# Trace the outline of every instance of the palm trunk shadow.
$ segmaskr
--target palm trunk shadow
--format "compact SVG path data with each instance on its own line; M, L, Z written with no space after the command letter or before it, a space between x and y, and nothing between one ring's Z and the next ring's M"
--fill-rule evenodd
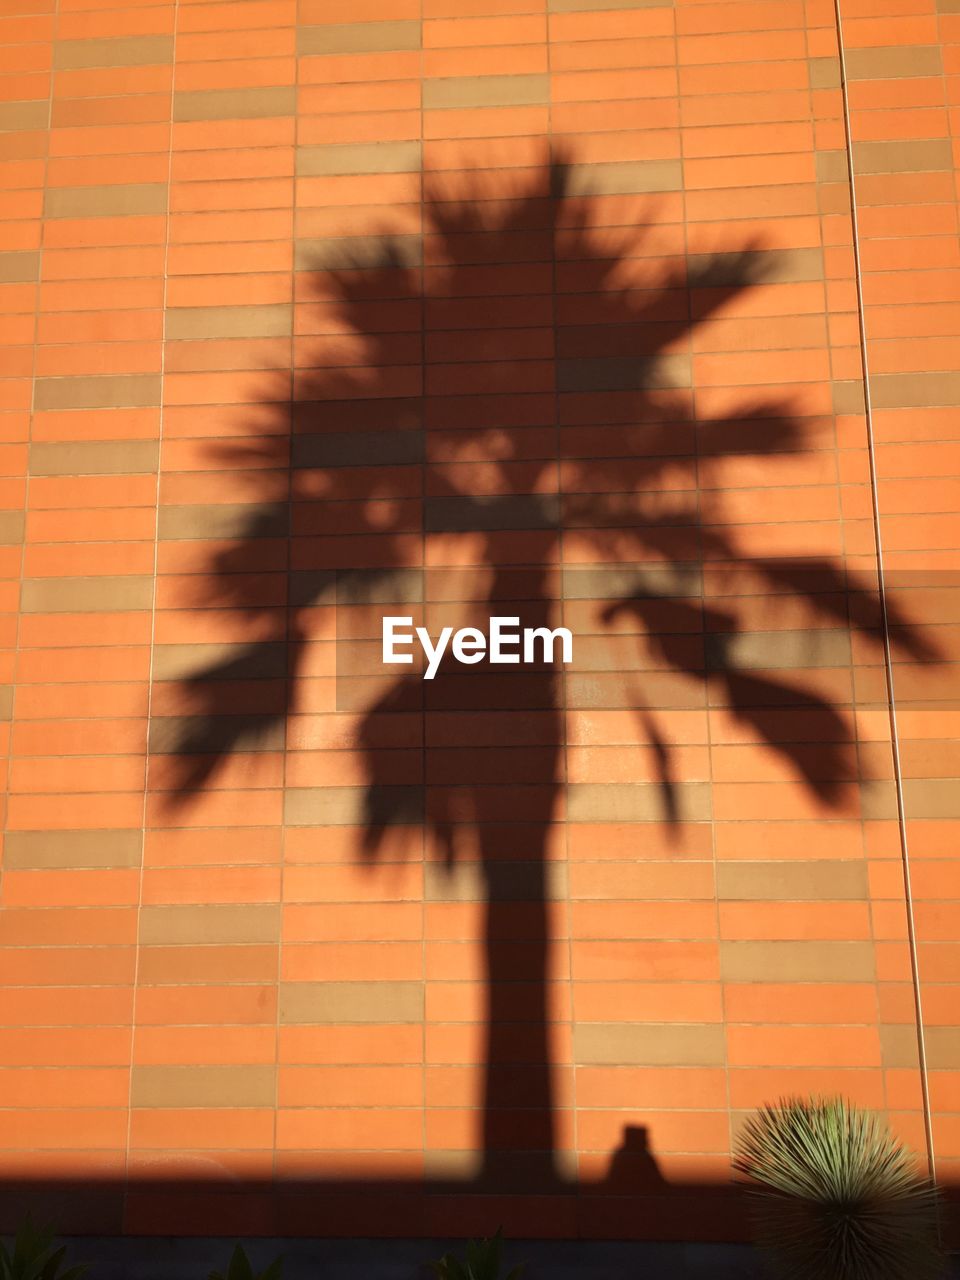
M477 1141L481 1162L474 1181L477 1189L536 1193L565 1189L558 1172L557 1121L551 1036L550 986L552 936L547 868L550 837L560 801L563 735L558 672L543 663L520 669L484 663L466 668L446 661L431 684L413 675L387 693L360 723L357 745L365 751L368 785L363 856L374 860L394 829L413 815L389 806L391 790L379 776L376 724L385 712L414 710L424 718L424 801L413 806L423 815L428 834L427 858L440 856L445 870L438 880L442 897L446 878L451 902L459 896L458 879L469 865L477 874L466 882L478 890L485 1007ZM431 720L455 718L457 740L468 749L476 721L485 723L484 750L509 755L515 743L514 714L526 710L538 716L536 779L513 778L492 760L493 770L469 783L449 760L451 752L435 749ZM558 603L547 596L547 568L500 573L493 567L490 595L478 614L517 616L520 628L554 626ZM508 599L521 585L524 599Z

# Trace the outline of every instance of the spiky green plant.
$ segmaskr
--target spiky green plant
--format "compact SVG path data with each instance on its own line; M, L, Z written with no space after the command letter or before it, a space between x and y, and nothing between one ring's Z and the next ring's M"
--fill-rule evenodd
M76 1265L65 1271L61 1270L66 1255L66 1247L55 1248L54 1232L50 1229L37 1227L28 1215L18 1230L10 1252L0 1241L0 1280L78 1280L87 1270L86 1265Z
M493 1237L467 1243L463 1260L449 1253L430 1264L439 1280L501 1280L500 1274L502 1247L502 1229L498 1229ZM522 1264L513 1268L504 1280L517 1280L524 1268Z
M938 1194L934 1185L919 1174L910 1155L875 1115L856 1109L842 1099L787 1099L761 1110L747 1122L737 1146L733 1166L748 1178L756 1238L784 1280L932 1280L942 1274L944 1261L938 1239Z
M262 1272L255 1273L241 1244L237 1244L235 1248L226 1273L215 1271L209 1272L209 1280L280 1280L282 1265L282 1259L278 1258Z

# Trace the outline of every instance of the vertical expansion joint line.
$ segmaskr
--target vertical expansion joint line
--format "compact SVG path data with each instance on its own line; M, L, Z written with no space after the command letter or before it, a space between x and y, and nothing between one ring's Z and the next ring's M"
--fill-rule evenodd
M12 764L15 757L13 728L17 720L21 661L23 647L23 600L26 571L27 528L31 505L31 487L32 469L30 457L34 438L35 417L38 411L36 400L41 306L41 290L44 277L43 259L46 246L46 230L45 201L48 184L50 143L56 82L54 72L51 68L46 104L47 108L41 186L39 258L34 289L31 366L30 375L30 405L27 417L27 447L23 475L24 484L21 505L23 520L20 538L20 550L18 570L16 577L16 619L11 672L9 679L10 696L9 725L5 754L7 767L3 787L4 809L0 828L5 846L9 829ZM55 0L49 42L51 56L59 36L60 2ZM0 853L0 887L5 876L6 864L4 857Z
M291 619L299 626L298 610L291 609L290 592L292 569L293 514L296 486L293 441L297 380L296 342L297 272L296 240L298 228L299 191L297 162L300 139L300 65L299 46L300 6L296 3L293 16L294 54L293 172L290 193L291 202L290 319L287 353L289 372L287 383L286 422L288 430L285 495L286 507L286 547L283 578L286 602L283 619L283 700L284 714L280 739L281 753L279 844L279 911L276 942L276 1006L274 1024L274 1078L271 1170L274 1187L279 1179L278 1156L281 1103L280 1085L281 1071L281 1010L280 985L284 969L283 911L287 886L286 873L287 854L285 804L289 782L288 759L291 713L294 707L294 682L291 672ZM336 590L334 596L334 636L336 640Z
M425 621L428 590L426 527L423 515L428 490L429 464L427 433L428 414L427 403L428 342L426 296L427 193L424 158L426 140L424 99L425 67L423 48L425 5L421 0L419 11L420 42L418 64L420 151L418 183L419 209L418 228L420 247L418 276L420 343L420 366L419 429L422 441L420 455L421 530L419 574L423 615ZM421 1144L425 1185L431 1161L428 1132L427 1043L427 981L428 965L426 923L426 893L422 890L420 906L420 972L423 1001L420 1041ZM427 819L427 725L426 704L424 700L421 704L420 729L420 764L423 808L419 844L422 882L425 888L431 841Z
M556 570L558 578L555 590L559 597L559 621L562 626L567 622L563 448L559 367L559 216L561 201L555 193L554 168L558 152L552 109L553 101L551 88L547 105L547 142L545 160L551 203L549 216L550 238L550 325L552 345L554 386L553 395L554 433L558 517ZM569 1076L572 1150L559 1149L554 1135L554 1169L559 1179L568 1178L567 1159L573 1172L575 1203L579 1203L580 1191L579 1162L580 1140L576 1055L571 1053ZM564 916L571 1041L576 1027L575 974L571 920L572 909L569 828L565 817L562 826L562 850L564 873ZM569 787L569 697L566 671L562 666L556 674L556 695L559 714L560 755L558 760L561 794L565 806ZM552 76L552 33L548 17L545 41L548 75ZM559 1064L547 1060L552 1081L559 1073ZM549 861L545 865L545 875L549 875ZM569 188L565 187L563 195L565 202ZM569 155L564 155L565 163L570 164ZM549 878L545 894L549 898Z
M134 954L132 983L133 995L129 1044L129 1061L122 1197L122 1223L126 1222L131 1186L130 1168L133 1137L133 1075L136 1057L138 992L140 980L143 896L146 837L148 827L151 772L150 732L153 721L156 659L156 629L158 605L160 491L163 469L163 451L166 420L165 412L167 336L167 316L170 269L170 249L171 191L173 182L174 116L180 0L172 0L173 36L171 52L170 111L167 153L166 204L164 215L161 316L160 375L154 501L152 585L145 727L143 787L140 821L140 857L138 871Z
M834 0L849 185L851 201L851 222L858 318L871 496L872 518L875 536L879 604L882 629L885 678L888 703L908 937L916 1020L918 1057L927 1159L931 1180L936 1178L936 1168L915 922L896 697L885 579L885 569L878 485L861 258L853 148L841 5L841 0Z

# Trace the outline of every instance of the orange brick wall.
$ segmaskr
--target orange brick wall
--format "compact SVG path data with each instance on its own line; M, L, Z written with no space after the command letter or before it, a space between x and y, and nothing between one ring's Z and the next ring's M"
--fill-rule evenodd
M743 1114L786 1093L840 1093L881 1112L949 1184L960 1156L956 686L960 283L957 208L958 0L840 0L804 0L233 0L99 7L104 0L7 0L2 9L1 512L6 805L0 884L0 1171L7 1214L38 1201L66 1229L100 1232L409 1235L506 1229L514 1235L725 1239L743 1234L741 1207L728 1191L729 1152ZM574 662L567 668L445 667L433 685L380 664L380 618L400 612L436 630L505 614L573 630Z

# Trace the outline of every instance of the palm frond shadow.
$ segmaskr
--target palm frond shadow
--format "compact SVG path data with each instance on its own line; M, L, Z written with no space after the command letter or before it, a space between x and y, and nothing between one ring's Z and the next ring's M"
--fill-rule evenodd
M813 423L782 394L744 394L730 412L698 419L688 373L693 336L745 293L777 278L778 254L757 240L690 260L658 250L656 205L640 206L637 226L601 231L602 203L578 187L580 169L562 156L501 196L487 175L459 185L425 179L422 238L379 233L334 246L297 280L312 356L294 369L292 399L284 379L265 387L256 431L212 449L221 468L246 471L259 503L216 553L202 581L207 604L240 611L249 624L250 643L179 682L175 718L154 721L154 750L165 757L169 811L184 812L235 754L284 744L284 726L298 713L313 610L406 598L429 610L433 568L460 539L486 583L466 612L517 614L524 626L556 625L572 599L595 600L595 633L635 637L639 655L628 702L649 745L663 822L678 832L688 820L667 724L644 680L654 670L706 691L709 705L723 707L824 805L846 805L862 777L850 705L832 701L810 669L746 667L738 658L744 604L759 593L801 603L824 632L846 631L882 656L882 620L872 584L829 557L758 556L743 547L736 524L704 520L699 496L710 488L714 508L730 460L784 458L803 451ZM571 678L548 666L507 675L487 664L457 670L446 664L430 687L416 674L398 678L360 704L354 747L365 767L356 854L364 862L415 849L453 869L469 863L481 884L486 995L479 1186L533 1190L567 1185L558 1153L569 1147L556 1100L552 997L551 831L566 815L562 759ZM405 717L424 726L419 744L426 770L416 785L397 785L383 749L385 724ZM528 773L455 769L456 750L490 746L507 758L517 743L531 745ZM895 611L892 629L904 654L918 662L937 656L931 644ZM499 295L486 290L489 265L511 268ZM600 674L578 672L583 706ZM280 604L264 566L287 582Z

